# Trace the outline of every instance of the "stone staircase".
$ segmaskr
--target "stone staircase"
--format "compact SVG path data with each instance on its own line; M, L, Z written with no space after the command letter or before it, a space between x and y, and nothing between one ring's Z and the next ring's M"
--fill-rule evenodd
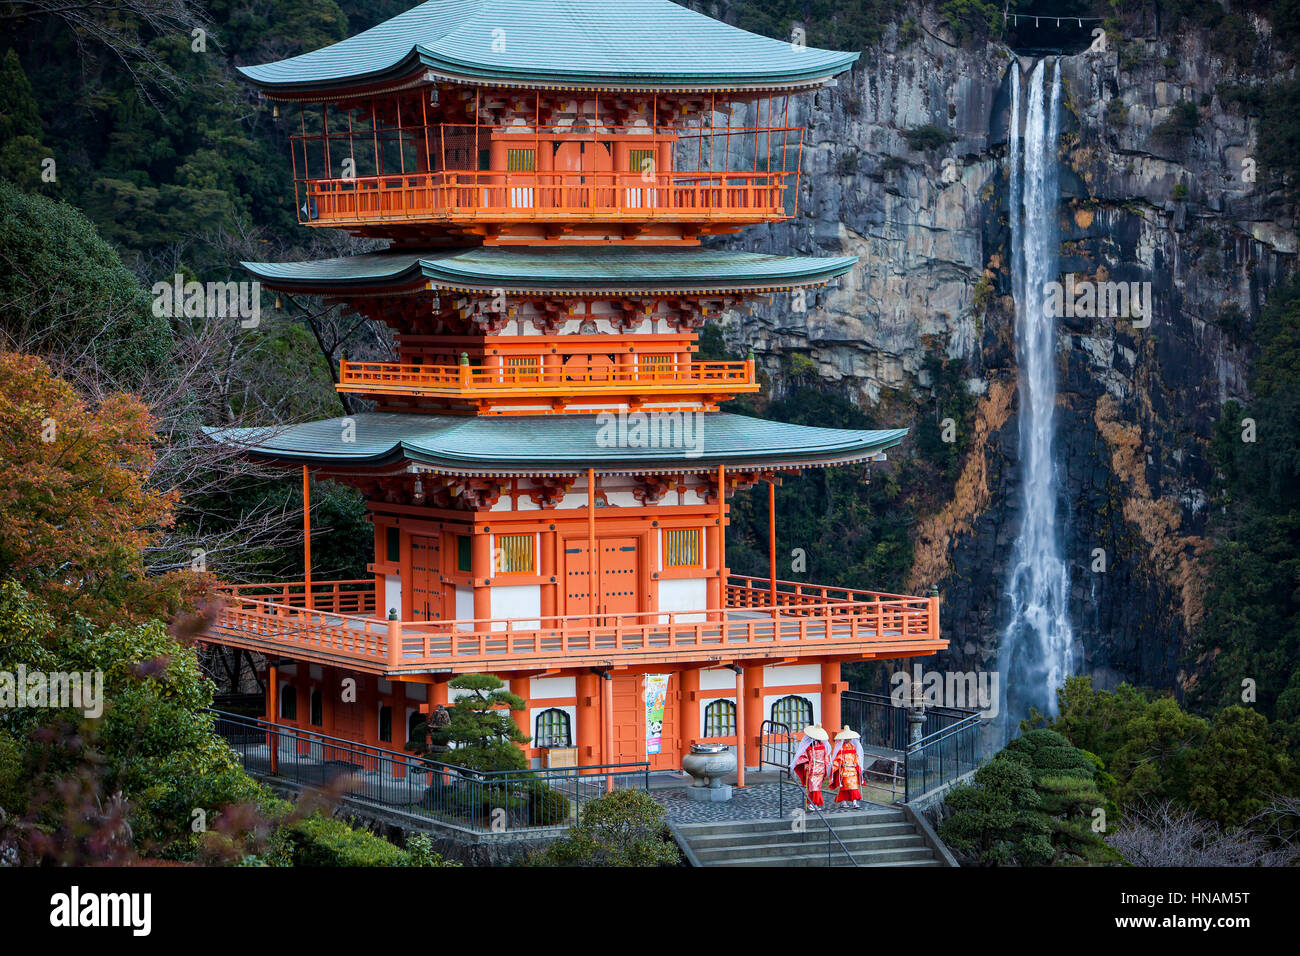
M794 829L792 819L756 819L719 823L679 824L674 828L678 840L698 866L853 866L832 836L829 865L826 828L816 814L808 814L803 832ZM834 831L859 866L945 866L901 808L882 808L856 812L835 811L829 815Z

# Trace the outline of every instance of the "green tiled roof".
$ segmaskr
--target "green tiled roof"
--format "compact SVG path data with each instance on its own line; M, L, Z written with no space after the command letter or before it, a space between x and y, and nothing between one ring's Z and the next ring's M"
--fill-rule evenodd
M414 284L422 278L440 287L518 290L606 289L623 292L641 289L660 291L768 289L821 284L849 271L857 261L856 257L790 257L702 248L675 249L575 248L480 247L453 251L393 251L306 262L282 263L245 262L241 265L274 288L363 289L368 286L387 287Z
M366 413L274 429L204 429L211 439L257 457L291 463L321 466L381 468L407 460L452 473L518 474L570 473L590 466L602 470L645 470L670 464L686 468L724 464L740 468L779 465L835 464L861 461L901 442L907 429L861 431L801 426L724 413L707 413L699 427L699 455L680 448L619 447L601 427L610 419L595 415L477 417L391 413ZM350 422L353 428L352 441L343 441Z
M270 92L284 95L345 88L404 77L424 68L444 77L532 85L606 86L628 88L781 88L820 82L851 67L859 54L819 50L756 35L693 12L669 0L430 0L363 33L315 51L268 64L239 68L249 80Z

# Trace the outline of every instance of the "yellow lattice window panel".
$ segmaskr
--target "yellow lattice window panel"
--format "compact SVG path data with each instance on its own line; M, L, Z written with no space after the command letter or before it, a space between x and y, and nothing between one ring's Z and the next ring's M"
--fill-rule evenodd
M537 356L506 356L506 367L508 374L508 381L534 381L538 378L539 360Z
M630 158L629 165L631 172L641 174L654 174L655 153L654 149L630 149L629 154Z
M657 375L663 375L672 371L672 355L644 355L640 357L640 369L645 373Z
M702 529L694 528L686 529L665 529L664 534L664 566L667 568L702 567Z
M497 574L536 574L536 536L532 534L515 534L513 535L498 535L496 541L495 568Z
M535 151L531 149L508 149L507 154L507 172L534 172Z

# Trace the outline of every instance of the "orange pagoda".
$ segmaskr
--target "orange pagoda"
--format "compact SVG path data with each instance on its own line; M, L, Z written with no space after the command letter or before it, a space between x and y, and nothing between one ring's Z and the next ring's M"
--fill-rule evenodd
M731 575L725 563L729 499L762 482L770 508L780 476L808 469L881 460L905 430L851 431L790 425L722 412L723 401L759 389L753 361L696 360L701 324L767 296L810 291L849 271L856 259L783 257L702 247L701 238L792 218L797 202L803 131L787 124L789 97L824 86L857 56L802 47L737 30L665 0L432 0L368 31L318 51L242 71L268 100L298 105L291 145L300 222L390 241L383 251L324 261L243 264L270 289L322 296L394 330L397 354L391 362L340 362L337 390L366 398L371 412L277 429L210 429L211 437L238 452L362 490L375 531L372 576L357 582L311 581L232 587L206 641L265 654L269 667L266 719L290 727L395 751L437 705L450 703L448 681L462 673L494 673L527 703L515 715L535 767L649 761L652 769L676 769L693 742L727 743L752 768L763 721L839 729L842 662L929 655L947 646L938 631L938 599L843 589L777 579L774 518L770 522L771 572L765 580ZM664 687L662 721L647 717L646 686Z

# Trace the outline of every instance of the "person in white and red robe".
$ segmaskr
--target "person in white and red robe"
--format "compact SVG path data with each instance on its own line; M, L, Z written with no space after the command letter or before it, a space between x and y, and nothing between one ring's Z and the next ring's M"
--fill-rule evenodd
M860 735L846 727L836 735L834 749L831 755L829 772L831 787L837 791L835 803L850 802L853 808L859 808L864 766L863 755L860 744Z
M805 790L808 809L822 806L824 802L821 790L822 786L828 775L830 765L829 736L821 726L810 725L804 729L804 735L794 755L791 765L791 770L797 777Z

